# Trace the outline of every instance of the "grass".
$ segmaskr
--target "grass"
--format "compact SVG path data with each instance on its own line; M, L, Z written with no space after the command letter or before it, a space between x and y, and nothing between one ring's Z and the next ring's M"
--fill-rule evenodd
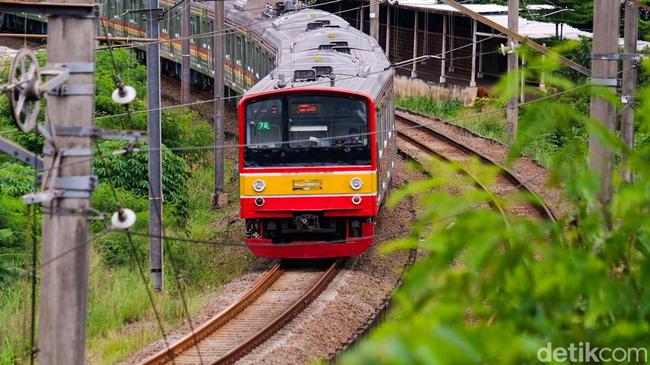
M121 361L136 351L162 336L145 290L141 277L133 267L110 268L99 262L93 262L96 271L91 276L91 292L88 341L88 355L93 364L108 364ZM242 248L167 242L167 249L171 252L180 273L180 283L185 294L190 315L195 315L214 294L215 289L239 275L248 268L254 257L246 249ZM237 184L225 184L231 188L231 200L227 208L215 211L211 207L211 198L214 176L210 161L204 161L201 166L193 169L188 188L190 194L188 223L184 230L168 230L167 234L173 236L188 236L192 238L214 240L228 240L234 226L214 223L224 220L228 221L238 213ZM179 325L186 319L180 295L168 256L166 264L165 291L153 295L164 326L167 331ZM233 161L226 161L226 182L232 178L235 168Z
M487 138L493 139L505 144L509 144L509 139L507 135L505 111L501 110L505 107L498 99L484 98L477 98L473 106L465 107L459 100L440 100L428 95L410 95L397 98L396 106L432 117L442 119L452 124L458 125ZM553 154L559 149L556 136L545 134L538 137L522 151L523 155L531 158L549 167Z
M87 357L92 364L111 364L122 361L132 353L162 337L141 277L135 265L111 265L106 263L98 249L91 249L91 272L89 286L89 304L87 334ZM186 298L189 314L194 316L214 294L217 288L236 277L248 268L254 259L246 248L166 242L166 247L172 254L180 274L179 280ZM208 156L193 167L188 187L190 195L188 225L182 228L167 227L167 235L212 240L228 240L240 228L238 222L233 225L227 224L237 216L239 196L237 184L225 183L231 199L227 208L216 211L211 208L211 197L213 182L212 157ZM24 303L24 283L18 283L0 290L0 364L13 364L21 361L24 351L24 312L30 308ZM166 254L165 277L165 291L154 294L155 304L166 332L178 326L186 319L179 290L167 255ZM233 161L226 159L226 182L231 181L236 168ZM148 274L147 257L143 255L140 260Z
M447 118L456 116L463 108L463 104L457 100L437 100L429 96L408 96L404 97L398 97L396 103L398 107L406 109L433 117L438 118Z

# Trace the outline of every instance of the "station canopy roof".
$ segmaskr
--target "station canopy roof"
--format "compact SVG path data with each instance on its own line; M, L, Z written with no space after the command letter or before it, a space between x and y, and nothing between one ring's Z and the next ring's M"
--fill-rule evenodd
M520 17L519 20L519 32L522 36L533 39L537 39L550 38L556 36L556 25L555 23L532 20ZM508 27L508 7L503 5L489 4L462 4L467 8L486 17L495 22L505 27ZM399 7L409 8L434 13L453 13L463 15L458 10L437 0L398 0ZM580 30L565 23L562 27L562 36L566 39L578 39L582 37L592 38L592 33ZM549 10L548 5L529 5L528 10ZM638 41L637 49L641 50L650 48L650 42ZM618 43L623 46L623 38L621 38Z

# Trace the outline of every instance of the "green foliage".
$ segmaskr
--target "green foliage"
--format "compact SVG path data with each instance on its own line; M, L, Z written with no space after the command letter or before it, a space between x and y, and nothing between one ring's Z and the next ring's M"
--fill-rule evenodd
M147 93L146 84L146 67L139 63L135 56L129 50L116 50L112 51L120 78L118 81L110 52L97 52L96 77L96 116L100 117L104 116L125 113L124 107L113 102L111 96L119 81L136 89L137 98L130 107L135 111L145 109L145 104L143 100ZM126 116L102 119L98 119L97 124L102 127L118 129L139 130L146 130L146 113L134 113L132 120Z
M92 198L92 206L99 211L108 212L115 212L118 201L122 206L132 210L136 213L136 222L132 229L138 232L147 232L148 228L148 197L139 195L123 188L112 188L109 183L101 183L94 192ZM94 245L98 250L103 260L107 265L112 266L127 265L132 263L132 250L129 242L126 236L122 233L110 233L99 237L94 241ZM137 252L140 257L146 257L148 250L146 245L147 240L141 237L133 237ZM98 222L92 229L97 232L104 228L104 222Z
M457 115L463 107L463 103L458 100L440 100L427 96L408 96L406 97L401 97L397 98L396 105L399 107L407 109L430 116L440 118L452 117Z
M560 133L564 140L551 158L551 185L562 188L568 201L566 213L556 222L536 221L525 218L503 217L485 205L492 199L484 192L465 188L468 182L458 176L459 165L437 162L430 169L433 177L429 181L410 183L400 195L414 194L420 196L421 213L412 236L385 246L385 251L415 246L429 253L413 267L396 297L397 304L393 320L385 324L356 350L341 359L342 364L536 364L538 350L550 342L554 348L589 342L592 347L642 348L650 352L650 238L650 145L641 145L634 151L627 151L616 135L588 116L554 98L545 98L530 105L521 115L518 142L513 146L512 157L517 156L540 134ZM618 155L626 154L625 165L635 172L634 183L625 183L614 177L613 199L605 204L601 201L599 175L588 167L584 131L575 127L579 124L605 147ZM549 82L552 88L601 96L609 100L616 100L615 96L597 88L576 88L569 80L554 75ZM650 86L639 91L639 129L645 133L650 129ZM496 171L474 162L464 166L489 185L496 177ZM495 198L505 205L532 199L524 194Z
M27 225L27 220L26 215L27 211L26 207L21 200L4 196L0 196L0 229L6 230L4 234L0 235L0 247L22 248L25 242L25 232ZM8 230L10 234L7 233Z
M23 267L24 252L26 245L26 231L28 226L27 215L26 217L27 210L24 204L20 200L6 196L0 195L0 285L4 285L14 279L23 272Z
M4 163L0 163L0 195L4 195L12 197L19 197L30 192L34 189L34 180L35 176L33 168L17 162L6 162Z
M213 142L213 132L211 126L205 121L200 119L199 115L194 111L187 108L174 108L162 112L162 139L164 144L169 148L177 148L181 151L177 153L191 162L197 162L200 158L206 154L207 149L189 149L184 151L182 148L202 146L210 146Z
M148 175L148 156L146 150L148 145L144 142L140 147L142 151L124 155L111 156L115 151L122 150L126 147L126 143L118 141L106 141L96 144L96 154L103 157L94 160L94 173L99 177L100 181L110 182L113 186L131 191L141 196L148 196L149 192ZM186 184L189 177L187 162L164 147L162 151L163 177L163 193L166 202L173 204L178 208L178 213L183 217L187 217L186 204L188 197Z

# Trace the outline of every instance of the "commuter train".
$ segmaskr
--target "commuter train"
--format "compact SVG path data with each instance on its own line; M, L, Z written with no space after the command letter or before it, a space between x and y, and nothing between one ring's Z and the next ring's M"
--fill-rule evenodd
M239 159L241 216L245 221L246 244L256 256L280 258L321 258L361 255L374 241L378 213L389 187L397 149L394 129L393 70L382 49L373 38L354 28L342 18L321 10L307 8L299 9L292 1L259 7L239 0L225 2L226 24L225 64L226 86L232 92L242 96L238 104L240 150ZM144 0L105 1L103 21L113 35L145 36L142 14L127 13L126 9L144 8ZM178 17L169 16L161 22L163 42L161 52L164 67L170 74L179 74L180 50ZM192 42L193 82L211 86L211 37L195 36ZM204 34L212 31L212 4L192 3L192 34ZM162 1L163 8L171 6L172 2Z
M393 71L382 49L373 38L352 27L341 17L316 9L289 10L284 3L265 12L266 18L251 20L248 13L233 6L229 18L234 22L240 22L276 50L277 67L243 94L238 106L240 149L240 174L241 216L246 219L246 243L257 256L289 258L312 258L360 255L373 243L378 212L389 186L396 150L393 122Z

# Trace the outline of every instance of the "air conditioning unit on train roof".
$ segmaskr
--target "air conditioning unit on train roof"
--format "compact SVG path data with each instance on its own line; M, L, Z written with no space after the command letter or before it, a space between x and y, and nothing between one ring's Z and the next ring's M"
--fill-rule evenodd
M247 6L247 0L237 0L233 2L233 7L237 10L243 11L246 10Z

